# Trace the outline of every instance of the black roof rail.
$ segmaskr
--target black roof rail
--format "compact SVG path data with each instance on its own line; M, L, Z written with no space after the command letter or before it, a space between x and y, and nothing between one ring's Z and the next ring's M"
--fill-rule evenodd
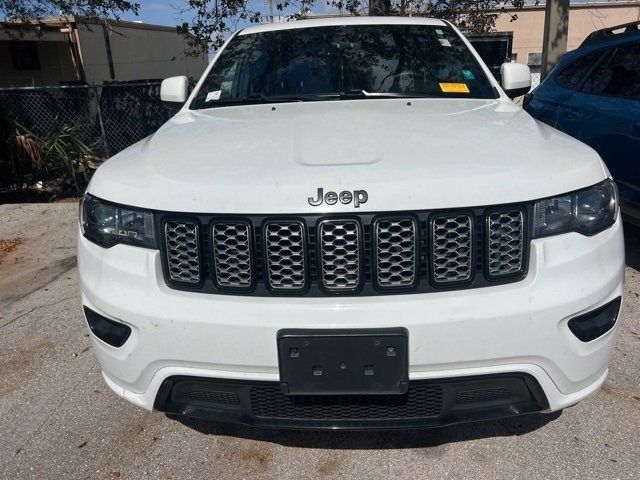
M602 29L593 32L587 36L585 40L581 43L580 47L596 43L603 40L609 39L615 36L621 35L636 34L640 32L639 25L640 27L640 20ZM616 34L615 31L623 29L625 31Z

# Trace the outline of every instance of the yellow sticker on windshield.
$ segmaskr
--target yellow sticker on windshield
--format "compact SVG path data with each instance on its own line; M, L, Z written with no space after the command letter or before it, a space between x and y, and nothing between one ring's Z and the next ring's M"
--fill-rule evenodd
M447 93L471 93L466 83L439 83L442 92Z

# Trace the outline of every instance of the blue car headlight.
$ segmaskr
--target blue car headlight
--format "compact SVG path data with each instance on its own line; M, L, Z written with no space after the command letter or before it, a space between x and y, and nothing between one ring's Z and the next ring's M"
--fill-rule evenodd
M615 221L617 216L618 202L617 188L611 178L606 181L588 188L567 194L537 201L534 210L535 221L534 226L534 237L538 238L553 235L569 232L577 232L588 236L596 234L611 226Z

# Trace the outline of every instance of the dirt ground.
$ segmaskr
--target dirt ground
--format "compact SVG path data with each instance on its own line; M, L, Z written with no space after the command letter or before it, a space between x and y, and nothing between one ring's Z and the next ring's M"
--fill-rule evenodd
M0 240L4 240L0 270L0 478L103 478L134 478L180 479L193 478L248 479L261 478L298 479L311 478L334 479L467 478L503 479L639 479L640 471L640 229L627 227L627 262L625 296L615 354L608 379L596 395L559 415L539 415L430 430L367 433L264 430L204 422L172 419L160 413L143 411L114 396L103 382L81 313L75 254L76 204L47 204L0 205Z

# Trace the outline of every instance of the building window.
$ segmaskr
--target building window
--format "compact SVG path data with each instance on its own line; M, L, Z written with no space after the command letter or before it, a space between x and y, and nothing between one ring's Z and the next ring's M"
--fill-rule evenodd
M542 63L542 53L529 53L528 56L527 65L531 67L540 67Z
M512 53L510 59L513 62L517 62L518 55L516 54L518 53Z
M10 41L10 51L14 70L40 70L40 64L37 45L37 42L33 41Z

